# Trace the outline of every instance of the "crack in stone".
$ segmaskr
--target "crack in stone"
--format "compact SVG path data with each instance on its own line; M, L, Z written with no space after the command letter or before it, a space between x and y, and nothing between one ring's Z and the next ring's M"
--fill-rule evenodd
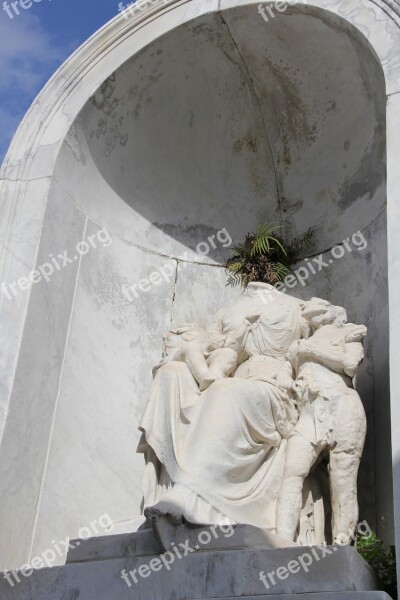
M174 283L172 299L171 305L170 326L170 330L172 327L173 320L174 314L174 304L176 295L177 287L178 272L179 264L177 260L176 262L176 266ZM166 352L166 347L164 342L164 349Z
M282 208L283 195L280 186L276 163L268 127L261 105L260 100L256 92L253 80L245 60L231 31L221 12L219 10L217 14L226 30L238 54L247 77L263 123L267 140L269 145L274 172L278 204L281 221L281 225L283 225L283 206Z

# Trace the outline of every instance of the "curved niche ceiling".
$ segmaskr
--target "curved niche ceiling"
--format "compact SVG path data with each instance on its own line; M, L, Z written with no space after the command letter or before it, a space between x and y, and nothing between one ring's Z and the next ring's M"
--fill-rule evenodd
M315 227L317 253L370 224L385 204L385 88L382 70L366 40L354 28L328 12L303 7L291 8L266 23L253 5L207 15L174 30L155 41L113 73L87 103L72 128L58 160L56 176L77 203L96 221L117 235L136 244L174 255L195 248L197 244L224 226L236 242L265 218L281 224L289 237L301 234L310 226ZM218 248L206 260L221 260L223 256Z

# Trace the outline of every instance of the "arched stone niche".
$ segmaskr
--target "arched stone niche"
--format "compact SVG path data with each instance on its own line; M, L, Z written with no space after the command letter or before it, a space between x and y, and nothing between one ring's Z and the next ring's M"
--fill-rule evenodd
M386 232L393 244L398 221L395 211L394 126L397 116L398 14L385 3L364 2L350 12L345 2L317 2L289 7L266 22L251 2L177 1L155 4L125 20L121 15L95 35L58 72L43 91L21 125L3 166L4 230L3 281L12 282L66 249L72 258L77 244L105 227L114 241L97 247L12 301L3 300L1 320L5 335L2 390L4 430L0 449L2 546L3 568L16 568L57 540L77 536L78 530L107 512L120 530L136 528L140 520L142 458L136 455L137 427L151 384L151 367L160 357L162 332L173 322L196 320L205 324L219 307L239 292L227 287L222 266L230 238L235 243L265 218L283 225L288 238L301 234L310 226L315 230L314 256L322 253L329 266L288 292L306 298L316 294L348 308L349 319L369 325L366 355L358 383L369 419L369 435L360 477L361 516L393 541ZM167 268L169 279L127 299L122 289ZM367 247L348 251L330 264L331 248L360 231ZM386 102L388 98L388 187L386 181ZM397 260L390 263L389 280L397 281ZM199 259L195 249L206 242L210 251ZM397 408L392 409L392 431L396 431ZM391 314L391 331L397 331L396 315ZM396 384L396 371L391 378L392 389Z

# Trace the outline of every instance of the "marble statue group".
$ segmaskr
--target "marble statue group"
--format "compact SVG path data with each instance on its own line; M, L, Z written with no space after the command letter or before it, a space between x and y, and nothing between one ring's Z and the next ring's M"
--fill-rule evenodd
M211 326L205 330L193 324L185 324L168 332L165 337L165 352L162 361L153 369L154 379L150 398L140 427L142 434L138 450L144 454L146 464L143 479L144 513L149 519L157 513L172 522L196 525L218 524L227 519L234 524L246 524L300 544L349 544L358 521L357 476L366 433L366 418L361 400L354 387L354 377L363 358L362 341L367 331L365 326L348 323L345 309L319 298L303 301L286 295L263 283L250 283L236 302L217 313Z

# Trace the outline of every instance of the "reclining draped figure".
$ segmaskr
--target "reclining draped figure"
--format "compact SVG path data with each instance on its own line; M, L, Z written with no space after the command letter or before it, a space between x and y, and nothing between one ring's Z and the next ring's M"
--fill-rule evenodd
M146 464L143 480L144 514L154 530L160 517L174 524L210 525L225 522L250 525L291 542L306 544L338 543L347 545L352 537L358 520L357 475L366 432L365 413L359 396L352 385L363 355L362 340L366 334L365 326L348 324L345 310L317 297L305 302L281 293L268 284L251 283L235 303L219 311L212 326L206 330L189 323L170 331L165 338L165 357L155 368L151 395L140 427L142 435L138 451L144 453ZM333 516L326 522L329 511Z

